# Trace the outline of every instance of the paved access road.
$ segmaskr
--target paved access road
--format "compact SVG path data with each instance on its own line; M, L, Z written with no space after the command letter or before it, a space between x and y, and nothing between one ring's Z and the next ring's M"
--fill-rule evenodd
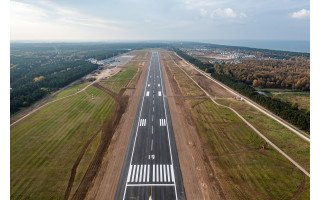
M140 99L140 101L126 154L121 173L116 194L114 199L139 199L148 200L150 199L157 200L186 199L183 184L173 131L172 127L171 118L168 105L158 52L152 52L151 60L144 86Z

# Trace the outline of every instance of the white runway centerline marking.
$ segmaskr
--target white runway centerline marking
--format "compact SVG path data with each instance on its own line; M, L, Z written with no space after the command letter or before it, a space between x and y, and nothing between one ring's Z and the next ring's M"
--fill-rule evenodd
M158 92L158 96L162 96L163 100L160 104L163 104L165 119L160 123L167 126L167 116L166 103L164 97L165 91L163 85L163 80L159 55L157 52L152 52L151 63L150 61L148 72L146 83L148 83L144 87L145 94L142 98L142 103L140 108L139 121L138 126L136 130L135 135L130 161L127 180L131 180L131 182L127 182L124 192L123 199L124 200L126 196L126 191L128 186L139 186L137 185L146 186L163 186L167 185L170 186L174 186L175 194L177 200L177 192L174 174L173 162L171 148L168 126L167 127L167 133L169 145L171 164L161 164L159 172L159 164L155 164L151 165L152 169L152 175L151 173L150 166L140 162L140 165L132 165L133 157L135 150L138 132L140 126L146 126L146 119L140 119L144 106L144 100L146 96L150 96L150 92L145 90L149 87L150 87L153 79L154 85L152 88L152 95L154 99L155 93L154 91L156 83L160 87ZM148 179L146 181L150 183L145 183L145 172ZM155 83L156 76L161 78ZM159 183L159 174L160 176L160 181L163 183ZM149 176L152 176L152 183ZM153 76L149 74L154 73ZM149 81L149 75L151 79ZM152 122L153 120L153 114L152 116ZM156 67L155 72L153 71ZM153 111L154 113L154 106ZM160 84L157 83L160 82Z
M146 96L149 96L149 93L151 92L147 91L146 94Z

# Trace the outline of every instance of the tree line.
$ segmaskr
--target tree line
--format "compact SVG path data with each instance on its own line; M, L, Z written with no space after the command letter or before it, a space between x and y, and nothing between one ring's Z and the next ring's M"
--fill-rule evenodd
M292 105L274 98L268 97L257 93L254 88L247 84L239 80L238 80L231 76L217 72L212 64L201 64L201 61L200 61L178 49L174 49L177 54L202 70L206 71L211 74L212 77L223 83L259 104L266 108L275 114L293 124L303 130L310 132L310 114L296 109Z

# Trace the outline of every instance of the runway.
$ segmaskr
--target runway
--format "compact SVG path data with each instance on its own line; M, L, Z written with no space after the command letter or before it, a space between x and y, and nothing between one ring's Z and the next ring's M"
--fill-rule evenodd
M167 100L158 52L152 52L151 60L141 96L139 106L136 115L134 124L132 128L130 139L118 184L115 199L150 199L157 200L186 199L174 136L172 126L171 118Z

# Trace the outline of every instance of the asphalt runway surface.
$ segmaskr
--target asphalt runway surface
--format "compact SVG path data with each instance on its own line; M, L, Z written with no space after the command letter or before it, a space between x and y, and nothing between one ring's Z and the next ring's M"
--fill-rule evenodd
M134 124L132 128L130 139L118 184L115 199L124 199L128 200L137 199L169 200L174 199L186 199L174 136L173 132L171 119L161 68L158 52L152 52L151 61L148 70L136 115Z

